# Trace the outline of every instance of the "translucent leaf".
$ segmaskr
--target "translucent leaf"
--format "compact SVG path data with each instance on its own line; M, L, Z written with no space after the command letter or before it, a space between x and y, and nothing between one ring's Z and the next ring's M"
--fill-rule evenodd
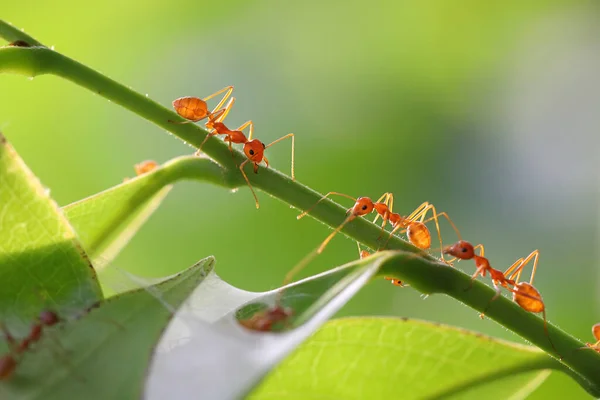
M150 288L161 300L149 295L146 290L140 289L112 298L80 319L68 322L45 330L42 340L30 351L24 353L13 376L0 385L0 398L55 399L136 399L141 397L147 369L153 350L172 314L162 303L164 301L177 308L211 270L214 259L208 258L181 273Z
M279 292L251 293L233 287L222 281L213 273L209 275L194 296L186 312L171 325L162 341L151 370L146 393L148 399L181 398L196 398L219 399L240 398L259 382L266 373L340 309L376 272L379 267L377 259L367 263L363 260L302 281L289 287L284 293L283 303L296 311L286 330L276 333L254 332L241 326L236 318L248 318L257 303L271 305L275 302Z
M73 230L45 189L2 135L0 135L0 320L9 327L14 334L24 333L29 327L30 322L43 308L51 307L59 310L85 308L101 299L101 293L94 270L78 242Z
M63 211L77 232L87 252L98 270L112 261L158 207L172 188L165 181L165 175L160 168L135 178L126 180L121 184L87 198L63 207Z

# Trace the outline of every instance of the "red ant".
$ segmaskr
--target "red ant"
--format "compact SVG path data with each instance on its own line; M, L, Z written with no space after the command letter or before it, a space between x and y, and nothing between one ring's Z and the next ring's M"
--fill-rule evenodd
M305 216L320 202L331 195L337 195L345 197L355 201L354 206L347 211L350 215L324 240L316 252L320 254L332 238L349 222L359 216L364 216L374 211L379 215L374 219L374 223L380 215L383 219L382 230L383 231L388 220L394 228L390 234L390 238L398 229L404 229L410 242L417 247L425 250L431 248L431 235L429 230L425 224L431 220L435 220L438 237L441 247L443 247L438 218L442 216L448 220L460 239L460 234L454 224L445 212L438 214L434 206L426 202L421 205L407 217L403 217L399 214L392 211L393 205L393 193L384 193L375 203L369 197L363 197L356 199L350 196L337 192L329 192L324 196L314 205L309 209L297 216L297 220ZM434 216L426 220L424 218L430 209ZM442 254L442 260L444 260L443 252Z
M266 332L271 331L275 323L284 322L294 314L293 310L289 308L277 305L255 313L251 318L238 321L240 324L249 329L257 331Z
M471 276L471 283L479 274L483 277L489 272L496 293L486 308L487 309L492 302L500 296L501 287L505 288L513 294L513 301L517 303L521 308L529 312L536 313L542 313L544 322L544 329L547 336L553 349L558 353L550 337L547 326L547 321L545 307L541 294L533 285L533 281L536 273L539 254L538 250L534 251L524 259L520 258L511 265L504 273L491 267L488 259L484 257L484 248L481 244L474 246L468 242L462 240L444 249L444 253L449 254L457 258L465 260L473 259L477 268L475 273ZM529 282L519 282L523 268L533 260L533 268ZM480 255L475 254L475 248L480 248ZM479 316L483 318L484 312Z
M266 145L258 139L252 139L254 126L251 120L244 123L237 130L231 130L222 122L229 112L235 101L235 98L231 98L226 107L218 110L217 109L223 105L230 92L228 92L224 98L211 113L208 113L205 103L199 115L203 115L203 117L192 121L196 121L205 118L209 118L206 127L211 130L199 147L197 154L206 141L211 137L217 135L225 135L225 141L229 143L229 148L233 155L232 143L243 144L243 151L247 159L238 166L255 199L256 208L259 208L259 200L246 174L243 169L247 163L252 162L253 164L254 173L258 173L259 164L264 161L267 167L269 167L268 159L264 155L264 151L268 148L281 141L288 138L292 138L291 163L291 172L292 180L295 180L294 160L295 156L295 137L292 132ZM174 106L176 110L182 117L187 118L185 113L180 112L178 109L182 105L175 106L175 102L182 99L174 100ZM248 138L242 131L249 127L249 133ZM195 98L198 101L204 101L199 99Z
M158 163L155 161L151 160L147 160L142 162L135 165L134 168L137 176L143 175L144 174L150 172L158 167Z
M409 286L405 284L400 280L395 278L389 277L388 278L387 276L383 278L386 280L391 281L392 284L396 286L402 287ZM360 260L368 257L372 254L365 250L361 249L360 244L358 241L357 244Z
M600 353L600 323L598 323L592 326L592 333L596 341L594 344L588 343L586 343L586 346L581 348L582 349L591 349L599 353Z
M4 332L5 337L10 347L11 351L0 358L0 380L8 379L12 374L16 368L17 364L17 356L28 350L32 344L37 342L40 340L44 327L49 327L55 325L61 321L57 314L48 310L43 310L38 317L38 321L34 323L31 327L28 335L19 342L10 334L6 328L2 326L1 328Z

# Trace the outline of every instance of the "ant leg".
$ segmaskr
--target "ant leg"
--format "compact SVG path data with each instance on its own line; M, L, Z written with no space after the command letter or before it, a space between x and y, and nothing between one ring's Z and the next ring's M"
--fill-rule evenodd
M372 254L369 251L361 249L360 243L358 241L356 242L357 246L360 260L368 257Z
M404 222L400 222L390 233L383 247L383 248L387 248L387 246L392 236L393 238L394 233L401 229L403 229L400 233L401 234L407 231L406 230L402 228L405 228Z
M525 266L532 258L533 260L533 265L532 272L531 274L529 283L532 285L536 273L539 255L539 250L534 250L524 261Z
M486 307L483 312L479 314L480 319L484 319L485 315L492 303L494 301L501 295L501 288L497 285L495 281L492 281L492 283L495 289L496 293L488 303Z
M404 219L411 221L417 221L420 217L422 222L426 212L430 207L429 208L430 204L429 202L424 202L419 206L410 214Z
M442 212L438 214L437 215L438 218L443 217L450 223L457 236L459 240L462 240L459 230L447 214L446 212ZM425 223L429 222L434 219L434 216L423 221L423 223Z
M202 99L206 102L222 93L226 92L225 94L213 111L213 112L216 110L221 108L225 102L231 95L233 91L233 86L228 86L224 88Z
M282 284L282 288L289 284L293 280L294 276L304 269L307 264L315 258L318 253L314 250L308 254L293 267L286 275ZM279 290L276 300L276 304L280 305L285 290Z
M471 289L473 285L473 281L477 279L477 278L485 268L480 267L478 268L477 268L473 275L471 277L470 283L468 287L463 290L466 291L467 291Z
M242 131L246 128L249 127L249 133L248 140L249 142L252 138L254 128L252 119L251 121L250 119L235 130Z
M393 204L393 195L392 193L386 192L380 198L375 201L375 203L379 203L383 201L383 203L387 206L391 213L392 212ZM378 213L375 218L372 222L375 223L380 216Z
M216 131L214 131L208 133L203 141L194 154L196 156L200 156L203 145L207 142L209 138L218 134Z
M560 358L561 361L563 358L561 354L559 353L550 337L547 325L546 310L545 312L545 308L542 312L544 323L544 329L550 343L553 349Z
M293 132L288 134L272 142L266 146L265 145L265 149L270 147L275 144L285 139L290 138L292 139L291 162L291 172L292 180L295 180L295 172L294 168L295 162L294 163L295 155L295 141Z
M325 195L320 198L316 203L307 210L303 212L299 215L297 217L298 220L302 218L312 211L312 209L322 201L331 195L336 195L340 196L345 197L354 201L356 201L356 199L348 195L338 192L330 191L332 192L329 192Z
M478 248L480 249L480 254L478 254L482 257L484 257L485 252L484 247L482 244L477 244L479 245L474 246L474 250Z
M225 108L222 108L217 111L218 105L209 115L209 121L205 125L207 128L212 129L198 148L195 155L200 155L201 150L203 146L210 137L220 134L212 127L215 122L222 122L226 117L235 101L235 98L231 98ZM230 151L233 152L230 142Z
M383 216L378 213L373 221L374 224L380 216L382 217L382 222L380 236L376 239L379 241L382 237L385 231L385 227L389 219L390 214L392 213L393 205L393 193L386 192L374 203L380 203L383 199L383 203L387 206L388 210Z
M259 206L259 201L255 192L246 174L243 169L243 168L250 160L248 159L246 160L240 164L239 168L250 189L255 200L256 207L258 210Z
M428 202L424 202L407 217L403 218L398 224L390 233L384 247L385 248L389 242L394 233L401 229L405 229L399 233L403 233L406 232L406 228L410 222L415 221L421 216L423 211L429 204Z
M317 251L317 255L322 253L324 249L334 236L341 231L345 225L356 217L354 214L351 214L325 239L319 247Z
M516 281L518 284L522 272L524 267L533 259L533 267L529 284L532 284L536 273L539 254L539 250L535 250L529 255L525 259L521 258L516 261L505 271L505 276L509 274L511 275L506 277L509 279L515 279L516 276Z
M357 245L359 256L362 260L363 256L363 251L360 246L360 243L358 241L356 243Z
M586 343L586 346L578 348L581 349L591 349L600 352L600 340L597 341L597 342L593 344L589 343Z

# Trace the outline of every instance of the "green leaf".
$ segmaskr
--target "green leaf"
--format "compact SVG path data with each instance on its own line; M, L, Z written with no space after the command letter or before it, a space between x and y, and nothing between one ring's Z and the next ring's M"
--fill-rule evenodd
M477 333L442 325L419 321L394 318L348 318L329 322L270 374L260 387L252 394L251 399L297 399L301 398L386 399L396 398L411 399L440 399L444 398L479 399L523 399L540 385L550 373L551 361L545 353L536 348L498 340Z
M15 335L26 332L32 319L45 307L50 307L58 311L84 308L98 301L102 296L95 272L76 238L73 230L45 189L2 135L0 135L0 320L8 326Z
M47 329L42 339L34 349L25 353L18 365L13 377L0 385L0 398L55 399L133 399L141 397L146 373L153 350L172 314L162 303L167 302L175 308L179 307L187 297L209 273L214 263L214 258L207 258L183 272L148 289L160 296L160 301L143 289L126 293L112 298L80 319L68 322L63 325Z
M256 310L255 304L273 305L280 290L263 293L251 293L233 287L222 281L213 273L206 278L200 290L195 294L188 314L177 319L169 328L161 343L165 351L158 352L149 378L147 394L148 399L181 398L193 398L197 396L208 399L225 398L240 398L259 382L264 375L286 355L312 334L356 293L377 272L379 261L375 260L366 261L362 260L291 285L284 293L283 304L292 308L296 313L290 325L295 328L276 333L255 332L242 327L236 319L249 317L249 309Z
M190 156L175 158L150 172L126 181L121 184L82 200L63 207L65 215L77 232L82 243L97 270L110 263L158 207L171 189L171 184L178 180L185 179L192 179L211 182L225 186L229 186L221 167L207 159Z

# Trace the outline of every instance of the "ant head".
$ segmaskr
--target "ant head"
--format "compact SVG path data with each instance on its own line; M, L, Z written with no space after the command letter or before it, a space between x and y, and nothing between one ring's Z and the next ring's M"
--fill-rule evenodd
M444 254L449 254L457 258L465 260L471 259L475 256L473 244L462 240L444 249Z
M362 197L357 199L355 205L350 209L350 213L355 216L361 216L366 215L373 211L374 205L371 199L367 197Z
M265 145L264 143L257 139L252 139L254 140L249 141L244 144L244 152L247 157L252 161L256 163L260 163L263 159L264 155Z
M592 328L592 332L595 339L600 341L600 323L596 323Z
M57 314L51 311L47 310L42 310L39 315L39 319L42 324L47 326L51 326L59 322L59 318Z

